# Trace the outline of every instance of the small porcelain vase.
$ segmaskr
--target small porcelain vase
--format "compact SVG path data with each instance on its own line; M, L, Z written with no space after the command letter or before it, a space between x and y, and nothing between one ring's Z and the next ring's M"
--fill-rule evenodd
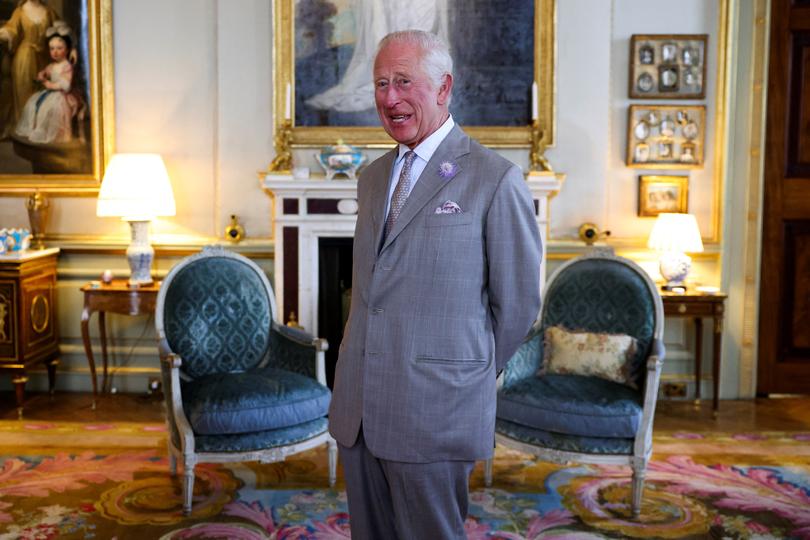
M31 240L31 234L29 230L24 228L17 228L5 229L0 229L0 241L3 245L5 252L18 252L27 250L29 248Z
M342 174L351 180L356 180L356 173L359 168L366 160L366 156L358 149L339 140L336 145L324 147L320 153L316 153L315 157L326 172L327 181L333 179L335 175Z

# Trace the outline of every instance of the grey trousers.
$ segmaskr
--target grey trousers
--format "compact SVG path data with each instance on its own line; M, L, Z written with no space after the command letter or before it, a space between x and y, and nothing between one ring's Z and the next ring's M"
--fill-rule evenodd
M427 463L408 463L377 459L367 448L361 431L355 444L352 448L339 445L340 459L343 466L346 485L352 539L367 540L466 540L464 525L468 509L468 480L474 465L474 461L454 461Z

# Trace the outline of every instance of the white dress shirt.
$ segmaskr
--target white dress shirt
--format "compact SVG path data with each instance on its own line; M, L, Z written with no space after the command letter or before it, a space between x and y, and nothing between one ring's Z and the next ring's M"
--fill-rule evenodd
M419 144L414 150L416 157L413 162L411 170L411 179L408 194L412 191L425 167L439 146L450 132L453 128L455 124L451 114L446 121L435 131ZM404 163L404 156L410 149L406 144L399 144L398 151L398 155L394 163L391 176L389 180L389 189L384 216L388 216L392 197Z

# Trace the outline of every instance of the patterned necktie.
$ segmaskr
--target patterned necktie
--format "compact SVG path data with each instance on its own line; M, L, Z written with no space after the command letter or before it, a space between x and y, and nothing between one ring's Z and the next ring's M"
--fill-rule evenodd
M410 191L411 177L411 170L416 154L412 151L408 151L404 157L404 163L400 173L399 179L392 196L389 213L385 222L383 240L384 241L397 219L408 197Z

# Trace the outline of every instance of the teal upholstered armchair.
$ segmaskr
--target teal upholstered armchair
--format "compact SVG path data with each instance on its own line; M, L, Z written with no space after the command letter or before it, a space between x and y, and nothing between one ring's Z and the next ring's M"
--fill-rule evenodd
M172 474L176 474L177 459L182 459L184 513L191 513L195 466L197 462L280 461L289 455L326 443L328 448L330 486L335 483L337 454L335 441L328 434L326 417L331 394L325 383L324 353L327 342L276 322L274 295L266 276L257 265L245 257L228 252L220 247L207 247L201 252L185 259L171 269L158 294L156 320L170 437L169 443Z
M563 264L548 281L539 318L528 338L508 364L499 382L496 428L496 442L552 461L628 465L632 468L632 514L639 515L646 469L652 450L652 427L664 350L662 345L663 311L661 299L653 282L638 265L604 250L598 250ZM490 486L493 466L490 460L485 466L485 482Z

